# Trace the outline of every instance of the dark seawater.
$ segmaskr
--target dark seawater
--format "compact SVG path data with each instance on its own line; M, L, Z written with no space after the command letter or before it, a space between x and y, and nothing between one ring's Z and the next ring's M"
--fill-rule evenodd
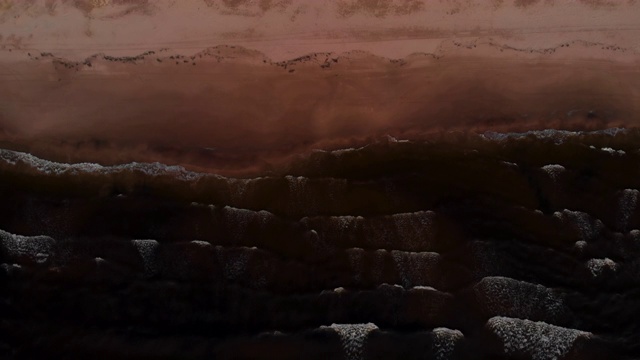
M9 150L0 150L0 243L1 283L0 357L11 359L200 359L204 358L323 359L622 359L640 356L640 171L640 130L611 129L584 133L550 130L517 134L444 134L425 142L382 139L363 148L306 153L285 168L252 179L234 179L157 164L131 164L108 167L91 164L59 164Z

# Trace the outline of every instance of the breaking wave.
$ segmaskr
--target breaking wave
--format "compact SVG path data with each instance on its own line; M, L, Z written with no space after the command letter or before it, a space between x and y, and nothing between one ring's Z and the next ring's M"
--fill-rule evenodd
M176 352L187 344L207 340L206 354L224 358L231 354L254 357L285 348L293 358L317 354L355 359L382 357L391 353L442 359L497 358L550 359L632 358L640 353L637 289L640 284L640 215L637 204L640 185L640 131L611 129L596 132L538 131L523 133L447 134L425 140L399 140L389 137L359 148L314 151L260 178L231 178L158 163L134 163L114 166L57 163L19 152L0 149L0 230L0 269L7 284L2 306L11 314L2 326L14 329L11 337L1 343L25 356L38 357L52 348L77 353L91 350L95 339L106 339L127 352L132 338L144 345L141 356L153 356L158 340ZM51 345L82 332L86 341L76 340L63 349ZM17 347L36 338L44 339L27 348ZM206 353L192 352L181 355L196 358Z

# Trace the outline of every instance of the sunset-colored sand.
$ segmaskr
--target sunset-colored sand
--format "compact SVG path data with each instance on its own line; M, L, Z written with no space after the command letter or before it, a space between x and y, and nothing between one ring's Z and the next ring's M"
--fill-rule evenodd
M0 125L2 145L61 161L91 161L105 163L158 160L222 172L234 172L258 168L313 149L349 146L388 135L416 139L445 130L472 131L521 131L546 128L581 130L637 126L640 85L638 57L640 5L630 2L584 1L565 2L541 1L322 1L104 1L2 2L0 70Z

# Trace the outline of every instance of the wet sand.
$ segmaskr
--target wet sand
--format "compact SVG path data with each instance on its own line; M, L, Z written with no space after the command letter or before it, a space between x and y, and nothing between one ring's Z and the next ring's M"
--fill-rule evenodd
M1 120L5 146L59 161L88 161L109 164L136 161L157 161L194 166L228 174L277 163L288 156L312 150L354 146L389 135L397 138L418 139L444 131L492 131L513 132L549 128L581 130L637 126L640 73L635 61L617 62L604 59L604 54L617 54L616 50L575 42L534 53L505 48L491 43L475 43L468 48L457 46L452 42L449 49L435 54L416 54L400 59L390 59L363 52L310 54L290 61L276 62L259 52L239 47L223 46L188 55L167 51L154 51L135 57L93 56L79 62L31 53L31 60L10 64L0 87L0 95L5 102ZM571 51L596 53L601 58L571 57ZM620 57L632 58L628 51Z
M169 1L119 2L98 1L13 3L0 12L0 75L1 81L0 138L3 146L59 161L88 161L109 164L137 161L159 161L227 174L255 173L289 160L291 156L312 150L357 146L388 135L415 140L440 131L520 131L549 128L581 130L637 126L639 84L637 18L640 6L632 2L588 2L514 1L475 2L367 1L193 1L179 3Z

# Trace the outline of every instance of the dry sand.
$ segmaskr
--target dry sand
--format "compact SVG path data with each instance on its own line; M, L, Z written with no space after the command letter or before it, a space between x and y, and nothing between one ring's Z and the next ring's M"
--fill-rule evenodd
M94 161L105 163L160 160L234 175L311 149L349 146L388 134L399 138L419 138L446 130L477 131L520 131L543 128L584 129L638 126L640 5L632 1L439 1L210 1L86 1L0 1L0 125L2 145L60 161Z

